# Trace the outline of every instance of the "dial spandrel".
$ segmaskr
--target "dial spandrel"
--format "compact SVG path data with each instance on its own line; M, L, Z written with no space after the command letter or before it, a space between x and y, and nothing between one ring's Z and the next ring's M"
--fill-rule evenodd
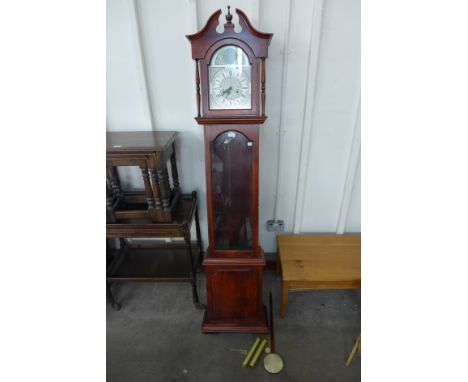
M209 69L210 91L210 109L251 109L251 67L246 54L241 48L234 46L226 46L219 49L213 56Z

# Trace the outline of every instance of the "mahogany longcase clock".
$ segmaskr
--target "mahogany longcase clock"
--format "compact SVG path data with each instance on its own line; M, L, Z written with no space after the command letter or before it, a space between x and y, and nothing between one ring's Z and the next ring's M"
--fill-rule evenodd
M215 11L202 30L195 34L187 36L192 46L192 56L196 63L196 76L197 122L204 127L209 240L210 246L203 264L206 272L207 296L207 307L202 326L202 332L244 332L267 333L268 327L265 309L263 303L263 269L265 265L264 253L258 242L259 125L265 121L265 63L272 34L258 32L251 24L244 12L238 9L239 25L242 29L238 34L234 29L229 7L222 33L216 31L221 10Z

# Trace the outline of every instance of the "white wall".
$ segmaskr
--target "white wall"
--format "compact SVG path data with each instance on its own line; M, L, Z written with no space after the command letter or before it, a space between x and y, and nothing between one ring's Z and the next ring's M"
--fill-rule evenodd
M200 0L107 0L107 130L176 130L180 132L177 144L181 183L184 191L197 190L200 194L202 234L207 239L203 130L193 119L196 113L194 75L194 67L189 44L185 36L201 29L210 15L219 8L225 10L228 3L245 11L254 25L261 31L274 33L267 62L267 122L261 127L260 168L260 241L266 252L276 251L275 234L265 231L266 220L273 218L275 210L275 186L279 180L276 217L285 220L287 232L323 232L360 231L360 0L234 0L230 1ZM137 180L133 177L128 177L130 183Z

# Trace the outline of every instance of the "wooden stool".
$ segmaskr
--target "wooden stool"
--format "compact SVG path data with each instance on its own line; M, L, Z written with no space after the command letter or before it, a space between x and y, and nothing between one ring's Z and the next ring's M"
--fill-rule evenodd
M277 236L278 248L277 274L282 273L282 297L279 317L284 318L285 316L289 291L336 289L349 289L360 288L361 281L360 270L360 234L344 235L324 235L309 234L305 235L281 235Z

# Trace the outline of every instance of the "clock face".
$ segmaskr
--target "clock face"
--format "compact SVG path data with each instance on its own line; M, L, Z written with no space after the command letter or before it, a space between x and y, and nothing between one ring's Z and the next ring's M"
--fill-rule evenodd
M209 68L210 105L210 109L216 110L229 109L251 109L251 68L247 56L240 47L233 46L225 46L217 51L214 55Z
M210 86L210 105L211 109L250 109L250 101L251 97L250 90L250 81L246 74L231 68L227 68L218 72L213 77Z

